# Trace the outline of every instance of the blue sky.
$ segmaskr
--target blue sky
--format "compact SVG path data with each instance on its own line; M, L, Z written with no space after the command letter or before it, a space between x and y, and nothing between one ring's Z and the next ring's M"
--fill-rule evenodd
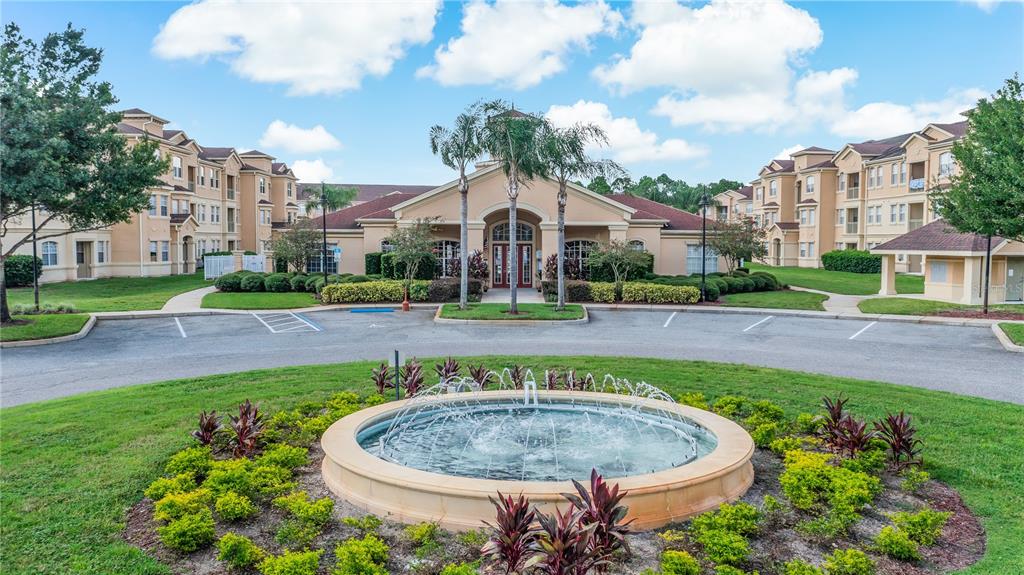
M608 131L611 146L595 153L620 160L633 176L667 174L694 183L723 177L749 181L761 166L787 147L815 145L838 149L842 143L903 133L932 121L949 121L979 96L993 92L1008 77L1024 68L1024 6L1014 2L763 2L554 4L548 3L414 3L257 5L153 2L3 3L3 21L16 23L34 39L69 23L86 29L88 42L105 50L102 77L112 82L123 107L138 107L162 116L204 145L262 149L300 168L300 177L357 183L437 184L453 175L431 155L426 138L430 125L449 122L464 106L478 99L507 98L524 110L546 113L556 122L593 121Z

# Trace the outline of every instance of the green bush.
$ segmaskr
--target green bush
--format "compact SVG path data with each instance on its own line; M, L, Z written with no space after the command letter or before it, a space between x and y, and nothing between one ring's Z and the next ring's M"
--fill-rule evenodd
M165 522L178 519L186 515L196 513L208 506L211 500L211 495L208 489L200 488L192 491L181 493L169 493L155 503L154 508L154 519Z
M291 285L289 277L283 273L276 273L267 276L264 280L264 289L268 292L274 292L279 293L291 291Z
M786 452L801 449L804 441L797 437L788 436L776 439L770 442L769 446L768 446L771 451L779 455L784 455Z
M700 571L700 564L690 554L685 551L673 550L666 550L661 554L660 564L661 570L664 575L699 575Z
M918 491L926 482L930 480L930 475L926 471L910 468L901 473L902 480L899 487L904 491L911 493Z
M308 448L294 447L283 444L276 444L267 447L261 455L256 459L257 465L272 465L287 469L293 469L307 465Z
M405 266L403 263L394 261L394 253L384 253L381 258L381 274L384 278L399 280L404 280ZM435 273L437 266L437 259L435 255L430 252L423 253L423 259L418 266L414 279L419 280L429 280L434 278Z
M885 526L875 538L875 544L879 552L895 559L905 561L915 561L921 558L918 547L918 543L914 541L903 531L890 526Z
M586 302L593 301L590 282L579 280L573 280L565 279L565 293L567 302ZM545 280L541 282L542 293L546 301L552 302L557 301L557 280Z
M799 413L794 422L794 427L797 432L810 435L811 434L815 434L820 428L822 424L822 420L816 416L809 413Z
M229 532L223 535L218 541L218 560L226 562L230 568L237 570L244 570L252 567L262 561L266 553L247 537Z
M856 454L854 457L842 460L841 466L847 469L876 475L885 469L887 460L885 450L881 449L867 449Z
M794 559L785 563L783 575L824 575L824 572L819 568L799 559Z
M837 550L825 559L824 568L828 575L874 575L875 571L875 566L865 553L855 549L849 549L845 550Z
M297 274L292 277L289 280L291 291L296 292L301 292L306 291L305 285L309 278L309 276L302 274Z
M775 423L765 423L758 426L750 432L751 437L757 447L768 448L777 438L780 432L779 424Z
M159 478L153 481L143 494L148 498L155 501L161 499L170 493L182 493L194 490L196 487L195 477L190 473L183 473L170 478Z
M477 575L478 571L472 564L462 563L460 564L448 564L442 569L439 575Z
M628 282L622 287L622 302L633 303L666 304L695 304L700 298L700 289L690 286L673 286L650 283Z
M395 279L394 262L393 254L389 253L383 253L380 260L381 265L380 274L386 279Z
M288 518L281 522L275 535L275 539L283 548L293 550L306 549L312 547L315 540L322 532L322 528L314 524L303 522L293 518Z
M213 459L210 447L206 446L197 446L180 451L170 458L165 466L165 473L174 476L185 473L190 474L197 479L201 479L206 476L213 463Z
M285 496L276 498L273 502L275 506L285 510L291 515L300 521L321 527L325 525L330 519L333 511L334 503L331 498L326 497L311 501L305 491L297 491Z
M908 537L922 546L932 546L941 534L942 529L952 514L951 512L941 512L926 508L916 513L900 512L892 514L892 520L899 529L907 533Z
M349 526L357 529L365 533L375 532L382 524L382 520L374 514L369 514L362 517L346 517L342 519L342 523Z
M218 277L215 282L215 286L219 291L228 292L237 292L241 291L241 281L244 276L237 272L232 272Z
M241 279L240 286L240 290L246 292L260 292L264 291L264 278L261 274L257 274L247 274Z
M828 271L841 271L867 274L881 272L881 256L872 254L868 251L860 250L833 250L821 255L822 266Z
M711 530L702 533L699 537L695 537L696 541L701 544L708 559L717 564L738 565L746 561L750 551L747 539L738 533L722 530Z
M233 492L249 496L254 495L254 487L251 474L252 468L252 462L246 459L216 460L211 467L209 474L203 485L211 491L218 498L228 492Z
M273 465L258 465L252 469L250 476L252 485L257 495L265 497L272 497L279 496L292 490L296 485L294 481L291 481L292 475L290 470Z
M392 303L401 302L404 297L404 282L395 280L383 280L360 283L332 284L324 286L321 292L321 298L324 303ZM426 301L430 282L415 279L410 287L410 301Z
M759 400L754 403L750 414L745 421L745 424L750 427L756 427L768 423L776 423L781 424L785 419L784 409L770 400Z
M428 522L421 523L407 526L404 531L406 536L411 540L416 548L416 553L418 557L423 557L431 554L440 547L440 542L439 538L440 530L436 523Z
M229 491L216 499L215 506L215 511L220 518L226 521L235 521L251 517L258 513L258 509L251 501L248 497Z
M677 402L683 405L691 406L699 409L708 410L709 408L704 394L700 392L689 392L678 395Z
M331 574L335 575L389 575L385 565L387 559L389 548L380 538L373 534L366 534L362 539L351 538L340 544L335 548L336 565Z
M649 273L653 273L654 261L654 255L648 252L643 253L644 261L629 267L626 271L627 280L632 280L645 277ZM616 281L610 264L598 265L592 262L588 267L588 272L586 276L590 282L600 282L605 283Z
M592 301L600 303L614 303L616 299L615 283L597 282L592 282L590 283Z
M770 291L779 289L782 287L780 283L774 275L768 272L758 271L753 273L749 274L749 278L755 281L763 281L765 284L764 290Z
M7 287L20 287L33 285L33 257L29 255L16 254L7 257L4 261L4 279ZM41 259L37 257L35 259L35 278L41 275L43 268Z
M752 405L749 399L745 396L729 395L725 395L716 400L713 405L713 410L720 415L733 419L747 416L751 413Z
M785 470L780 477L783 492L797 509L808 511L825 504L828 508L827 515L805 525L808 532L830 535L837 535L843 532L859 519L859 510L869 504L881 488L880 480L868 474L830 465L830 455L803 451L788 451L784 460Z
M168 547L186 553L190 553L209 545L215 540L215 525L211 511L207 508L203 508L194 513L184 515L168 524L157 528L157 532L162 542Z
M715 575L749 575L746 571L736 567L728 565L719 565L715 567ZM750 575L759 575L756 571L749 574Z
M322 274L317 274L308 276L304 283L304 287L306 292L314 293L318 293L317 281L323 282L323 278Z
M692 520L691 529L695 536L699 536L703 532L717 530L723 530L732 532L742 535L751 535L757 531L757 523L759 519L759 512L755 507L746 503L741 502L733 504L723 503L716 511L703 513Z
M381 264L382 254L381 252L373 252L364 254L364 266L366 274L381 274L382 272Z
M282 555L267 557L259 564L258 569L261 575L316 575L323 550L314 551L285 551Z

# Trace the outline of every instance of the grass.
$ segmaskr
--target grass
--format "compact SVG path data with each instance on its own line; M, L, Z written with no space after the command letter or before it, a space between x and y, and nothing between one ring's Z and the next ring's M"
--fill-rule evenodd
M1000 323L999 326L1014 344L1021 346L1024 346L1024 324L1014 323Z
M26 321L31 322L23 325L12 325L0 327L0 341L18 341L51 338L78 333L89 319L89 314L55 314L16 315L12 318L17 321Z
M765 271L773 274L780 282L789 285L848 295L873 295L879 292L881 285L881 274L865 274L831 271L818 268L806 268L787 266L768 266L749 262L748 267L753 271ZM923 276L897 274L896 279L897 293L910 294L924 293Z
M234 309L248 310L253 309L278 309L301 308L315 306L319 304L318 300L310 293L296 292L213 292L203 297L201 308Z
M192 443L188 435L201 409L231 412L243 399L252 398L263 410L276 411L306 401L319 401L343 389L370 394L372 361L352 363L271 369L187 379L101 391L0 410L4 425L0 429L0 547L4 574L168 574L168 569L121 539L125 510L141 499L144 488L160 474L168 456ZM734 393L778 402L791 417L800 412L819 412L820 397L842 393L851 399L848 409L865 418L879 418L888 411L904 409L912 415L924 445L928 472L959 489L969 507L981 517L988 536L986 554L979 563L965 571L971 575L1001 575L1023 572L1024 508L1024 406L890 384L741 365L642 358L550 357L504 357L462 359L497 369L519 363L538 372L547 367L572 367L597 374L611 373L660 386L672 394L701 391L711 398ZM436 358L425 360L428 372Z
M824 311L823 302L829 299L827 295L809 292L782 290L784 291L774 291L739 293L726 295L722 299L724 306L733 307L770 308Z
M865 299L858 304L859 309L865 313L903 315L929 315L951 310L980 311L983 306L958 304L940 301L893 297ZM1024 306L1011 304L997 304L989 306L990 311L997 311L1014 312L1024 314Z
M137 278L108 278L84 281L51 283L40 285L40 299L42 303L71 303L77 310L89 312L126 311L160 309L172 296L213 284L204 280L202 272L188 275L183 275ZM32 288L9 289L8 296L10 304L30 304L34 301Z
M556 304L542 303L524 303L518 304L519 314L515 315L508 313L509 305L502 303L470 303L467 310L459 310L458 304L443 304L440 317L449 319L488 320L507 320L511 321L526 320L570 320L583 318L584 313L583 306L576 304L567 304L562 312L555 311Z

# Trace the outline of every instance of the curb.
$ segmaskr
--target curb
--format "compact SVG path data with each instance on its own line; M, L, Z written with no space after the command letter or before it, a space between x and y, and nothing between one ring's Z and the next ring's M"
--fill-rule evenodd
M586 306L581 306L583 310L583 317L578 319L566 320L483 320L463 319L441 318L440 316L443 306L439 305L433 319L434 323L455 324L504 326L513 325L539 326L550 325L574 325L585 324L589 322L589 312Z
M4 342L0 342L0 348L7 348L28 347L53 344L78 340L83 338L89 334L97 321L97 317L91 314L89 318L78 333L68 335L50 338Z
M1001 328L998 323L992 323L991 329L1004 349L1010 352L1024 353L1024 346L1017 345L1011 341L1008 335Z

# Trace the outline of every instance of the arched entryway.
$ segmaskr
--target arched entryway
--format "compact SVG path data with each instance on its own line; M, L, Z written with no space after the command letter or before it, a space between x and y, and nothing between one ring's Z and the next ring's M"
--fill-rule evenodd
M517 265L519 270L517 284L521 288L528 288L533 287L535 268L534 256L537 237L537 231L535 225L521 221L517 222L517 228L514 243L509 221L503 221L492 226L490 230L491 281L494 288L509 288L511 279L510 256L512 248L517 250Z
M777 238L773 240L773 246L772 253L774 261L773 265L778 266L782 265L782 240Z
M191 274L195 272L195 239L191 236L183 236L181 244L181 264L180 273L185 274Z

